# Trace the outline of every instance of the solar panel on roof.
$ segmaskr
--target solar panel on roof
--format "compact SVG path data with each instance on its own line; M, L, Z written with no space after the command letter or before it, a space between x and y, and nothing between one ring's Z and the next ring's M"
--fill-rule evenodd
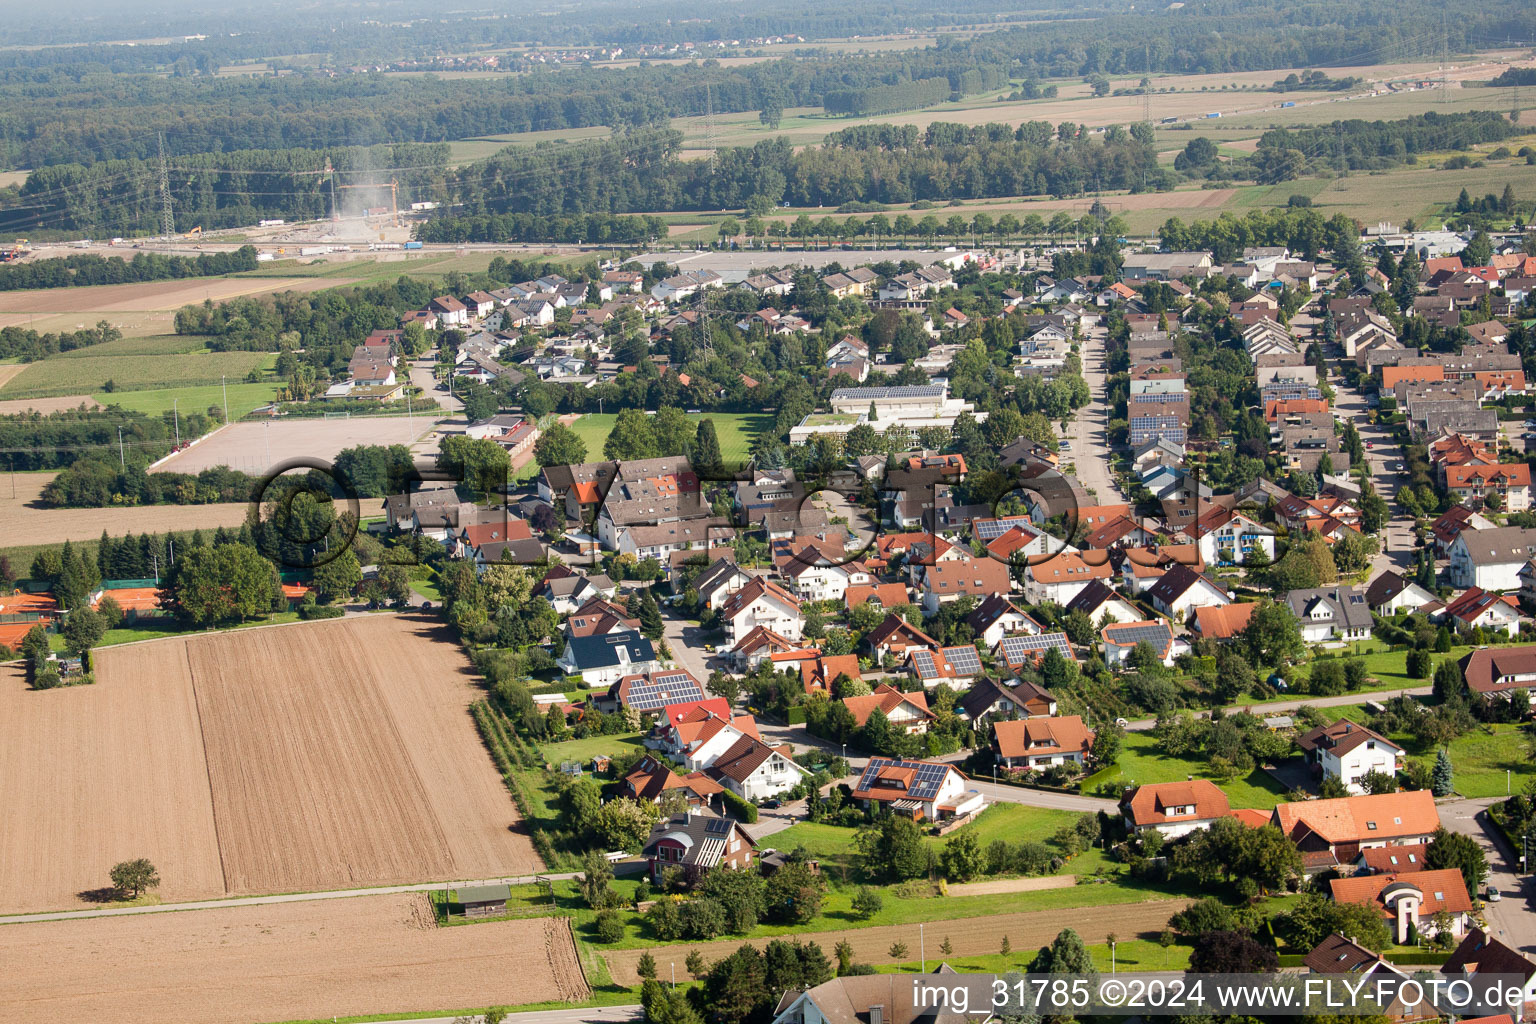
M912 653L913 662L916 666L921 677L930 678L938 675L937 664L931 651L925 650L919 650Z
M860 388L840 388L833 391L831 398L835 400L840 399L864 399L933 397L942 395L945 391L945 385L922 385L916 386L876 387Z
M978 653L975 647L971 645L945 648L940 651L953 667L957 675L973 675L980 672L981 664Z
M1032 661L1043 656L1046 650L1054 649L1069 659L1074 657L1065 633L1058 632L1033 635L1004 636L1000 644L1005 661L1010 665L1018 665L1027 660Z
M1154 624L1128 625L1115 625L1107 628L1106 632L1116 645L1133 646L1138 643L1144 641L1159 647L1168 641L1170 634L1168 626L1162 623Z
M1025 532L1032 534L1036 532L1031 522L1027 516L1012 516L1002 518L973 520L972 527L974 534L985 543L994 540L1014 527L1018 527Z
M698 684L690 675L682 672L668 672L632 683L624 700L625 706L642 712L656 710L670 704L704 700L705 696Z

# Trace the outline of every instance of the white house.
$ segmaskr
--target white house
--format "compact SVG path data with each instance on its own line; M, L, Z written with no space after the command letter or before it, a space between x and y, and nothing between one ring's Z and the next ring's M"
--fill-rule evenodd
M1223 791L1212 782L1204 779L1192 779L1185 781L1142 785L1126 792L1122 797L1119 806L1127 825L1138 832L1155 830L1172 839L1209 827L1219 819L1231 816L1228 799Z
M1294 590L1286 594L1285 601L1298 621L1303 639L1310 643L1333 641L1351 641L1370 638L1374 622L1365 591L1356 587L1335 586Z
M584 687L605 687L629 675L650 673L659 667L653 644L636 631L621 631L599 636L576 638L567 642L565 650L557 661L558 666L568 675L580 675Z
M809 770L795 763L789 755L791 748L787 745L772 747L753 737L741 736L731 747L720 754L706 770L708 774L738 796L751 802L773 797L794 787L811 774Z
M803 619L800 600L775 583L759 577L754 578L728 597L720 607L720 618L733 645L759 625L792 641L799 641L803 634Z
M1519 589L1519 571L1536 553L1536 529L1516 527L1500 527L1489 529L1461 530L1447 548L1449 560L1448 578L1452 585L1459 588L1479 587L1491 591L1509 591Z
M1211 506L1202 513L1193 526L1187 530L1197 541L1202 560L1209 565L1241 564L1246 562L1252 551L1260 548L1268 560L1273 560L1275 545L1275 531L1242 512L1220 506Z
M874 582L874 578L863 564L857 561L840 564L817 564L812 558L819 558L819 553L809 548L802 556L792 559L784 568L784 573L794 584L797 592L802 599L810 601L843 601L850 586L868 585Z
M1085 726L1079 715L1052 717L1037 717L993 722L993 756L1009 768L1040 769L1062 764L1070 764L1080 767L1085 763L1092 748L1094 733Z
M1372 580L1366 591L1367 603L1373 613L1384 616L1391 616L1400 611L1412 612L1425 605L1438 600L1437 596L1416 583L1391 570L1386 570Z
M871 757L851 793L853 799L887 805L895 812L926 821L940 821L953 817L977 812L985 807L985 799L979 791L967 788L970 780L950 763Z
M710 610L718 609L731 596L756 577L730 560L718 559L694 578L691 587L699 596L701 603Z
M1231 598L1227 591L1209 578L1178 562L1171 566L1147 592L1154 609L1178 623L1186 621L1196 607L1219 607L1231 603Z
M1324 776L1339 779L1350 793L1362 794L1367 790L1360 783L1360 778L1373 770L1393 778L1403 765L1405 750L1382 735L1362 725L1344 719L1328 725L1319 726L1296 738L1297 745L1302 749L1309 765Z
M1114 574L1107 552L1076 553L1062 552L1042 561L1030 564L1026 567L1024 592L1027 601L1036 604L1050 601L1063 606L1068 604L1094 580L1107 580Z

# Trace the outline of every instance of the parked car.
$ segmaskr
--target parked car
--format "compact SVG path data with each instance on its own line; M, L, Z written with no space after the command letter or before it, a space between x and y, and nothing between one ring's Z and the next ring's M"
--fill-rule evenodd
M766 809L777 809L782 807L782 801L776 798L763 801L760 805L761 808Z
M1501 894L1496 886L1489 884L1486 889L1485 898L1487 902L1499 902L1502 898Z

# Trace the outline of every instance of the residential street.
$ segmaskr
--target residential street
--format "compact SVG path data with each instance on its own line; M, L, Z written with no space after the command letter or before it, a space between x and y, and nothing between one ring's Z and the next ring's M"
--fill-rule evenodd
M1484 902L1484 912L1494 937L1512 947L1528 954L1536 951L1536 890L1530 875L1517 875L1519 851L1509 849L1483 811L1501 798L1444 801L1439 804L1440 821L1448 829L1471 836L1479 842L1487 856L1489 871L1487 883L1495 886L1503 898L1496 902Z
M1371 479L1377 493L1391 504L1393 511L1392 519L1379 537L1383 547L1373 561L1372 575L1390 569L1406 571L1412 568L1414 552L1413 520L1401 512L1394 499L1399 489L1407 483L1407 476L1396 469L1402 465L1402 455L1389 430L1367 422L1368 406L1359 391L1346 387L1340 377L1332 381L1336 389L1333 407L1336 416L1343 420L1353 422L1363 441L1370 445L1366 452L1366 459L1371 471Z
M433 371L437 364L435 358L424 358L410 361L409 366L409 375L410 383L421 389L423 394L431 398L444 410L452 412L462 411L463 403L450 395L448 391L438 391Z
M1107 434L1107 424L1110 410L1105 401L1106 379L1104 364L1107 330L1099 325L1086 329L1080 352L1083 376L1088 386L1091 398L1090 403L1077 411L1069 426L1068 437L1072 451L1062 453L1062 462L1073 464L1077 478L1098 504L1119 503L1126 500L1115 483L1111 470L1113 457Z

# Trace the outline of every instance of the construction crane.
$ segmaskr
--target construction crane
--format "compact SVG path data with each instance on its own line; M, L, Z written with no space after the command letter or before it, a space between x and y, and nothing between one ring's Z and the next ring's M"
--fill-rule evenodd
M400 224L398 205L398 183L396 179L391 179L387 186L383 184L354 184L334 186L340 189L378 189L389 188L391 195L391 225L398 228Z

